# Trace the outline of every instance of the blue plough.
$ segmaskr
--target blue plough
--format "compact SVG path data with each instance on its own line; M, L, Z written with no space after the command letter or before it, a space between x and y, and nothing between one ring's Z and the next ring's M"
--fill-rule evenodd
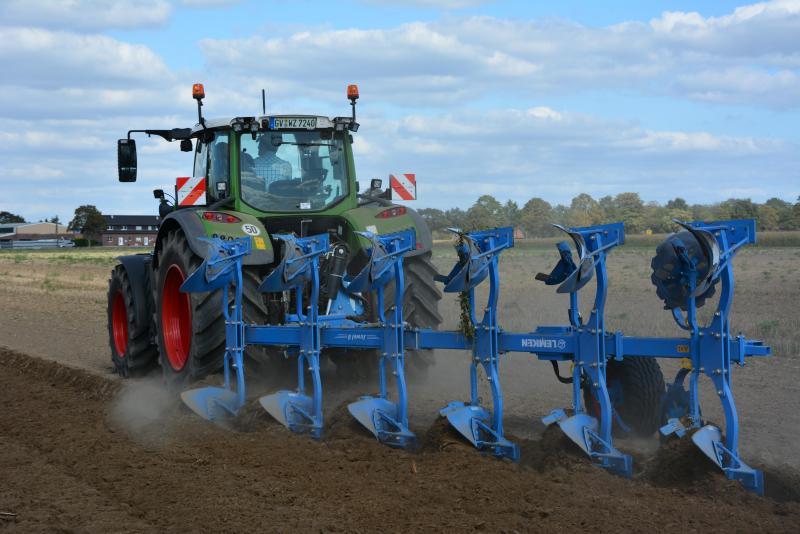
M568 241L558 243L559 261L550 274L536 277L569 296L569 325L542 326L529 333L506 332L498 325L497 310L500 287L498 262L501 252L515 245L511 227L465 233L456 230L458 262L447 276L438 276L446 291L465 294L469 304L469 326L463 332L413 328L403 322L403 255L416 248L413 229L387 235L361 234L370 244L366 263L359 273L345 278L323 314L319 308L319 260L330 248L327 234L304 237L273 235L283 246L283 258L259 288L265 292L293 292L297 310L280 325L244 324L242 317L241 258L250 252L250 240L210 240L210 257L183 283L182 291L231 291L234 305L225 305L226 341L223 387L205 387L184 392L182 398L193 411L208 420L219 420L236 414L245 403L244 348L249 344L280 346L298 361L298 388L261 397L260 403L275 419L294 432L321 437L323 428L320 352L326 348L377 349L379 361L379 391L377 396L366 396L349 405L349 412L383 444L411 449L416 440L408 425L407 396L404 368L405 350L454 349L471 351L469 402L450 402L439 413L477 449L500 458L519 460L519 447L503 435L503 398L498 369L501 355L511 352L529 353L542 360L572 363L572 405L567 409L555 409L542 421L556 425L598 465L628 478L632 473L632 458L613 447L612 421L619 420L606 379L607 361L628 356L684 359L685 365L664 394L665 434L686 435L691 429L693 442L731 479L762 495L763 475L745 464L738 456L739 423L730 382L731 362L744 365L746 357L770 355L769 347L741 335L731 336L729 317L734 285L732 259L741 246L755 242L754 220L679 223L686 231L673 236L658 250L674 260L654 264L654 282L680 328L687 331L687 336L671 338L627 336L606 331L604 314L608 285L606 256L625 240L623 223L577 228L557 227L569 236L577 254L574 260ZM725 412L725 433L702 420L698 391L699 375L706 374L714 384ZM721 282L720 299L710 324L700 326L696 308L714 292L717 282ZM375 292L379 319L371 324L353 320L362 313L359 295ZM596 281L594 303L587 319L579 316L578 293L594 277ZM482 406L478 393L478 374L482 369L491 388L491 409ZM480 321L476 316L475 288L488 279L488 297ZM388 366L395 381L396 400L390 400L386 371ZM587 411L582 394L584 387L597 403ZM384 301L388 286L393 286L393 302L387 307ZM311 375L311 393L305 390L306 371ZM233 388L231 370L237 375ZM688 392L683 384L690 377Z

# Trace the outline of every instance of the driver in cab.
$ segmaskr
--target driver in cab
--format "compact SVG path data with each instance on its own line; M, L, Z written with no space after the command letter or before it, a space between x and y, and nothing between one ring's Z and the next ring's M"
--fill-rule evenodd
M262 135L259 140L258 149L259 154L254 161L254 166L255 174L262 180L266 190L271 183L281 180L292 180L292 167L290 163L278 157L276 154L278 147L273 144L271 135Z

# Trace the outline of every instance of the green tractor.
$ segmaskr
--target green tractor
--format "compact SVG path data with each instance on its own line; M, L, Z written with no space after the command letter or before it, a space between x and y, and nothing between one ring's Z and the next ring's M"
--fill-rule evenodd
M257 288L283 254L279 240L271 240L272 235L292 233L301 236L328 233L333 245L321 265L323 306L335 306L343 272L356 272L365 264L367 240L356 232L388 233L415 228L417 248L404 259L405 282L404 317L411 326L436 328L442 320L437 309L441 294L434 284L436 270L431 262L432 234L421 216L409 208L391 203L391 188L383 190L381 180L372 180L367 190L359 191L352 149L353 135L358 129L355 108L359 88L352 84L347 91L352 110L349 117L301 115L244 117L207 121L202 114L203 86L195 83L192 92L198 106L198 123L192 128L129 131L127 137L118 141L119 181L134 183L138 166L133 132L159 136L168 141L179 141L181 151L194 152L193 176L178 178L172 203L163 190L155 190L161 221L153 253L123 256L111 275L108 294L108 328L113 364L122 377L149 369L158 361L168 384L178 389L220 369L225 351L225 329L221 290L203 294L182 293L180 287L208 254L207 238L251 238L252 253L244 259L244 320L249 323L282 324L285 314L296 305L288 293L262 293ZM366 377L377 367L377 358L369 351L334 352L323 353L346 378ZM266 372L286 372L288 366L282 352L248 352L248 361L271 366ZM362 321L377 316L375 295L364 294L356 307ZM422 371L432 363L429 352L409 353L407 367L412 373Z

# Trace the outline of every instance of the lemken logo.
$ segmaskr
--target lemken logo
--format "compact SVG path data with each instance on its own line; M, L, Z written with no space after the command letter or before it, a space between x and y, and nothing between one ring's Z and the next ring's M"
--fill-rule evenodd
M347 339L348 341L359 340L363 341L367 340L367 335L365 334L347 334Z
M566 341L563 339L535 338L525 338L521 340L522 347L527 348L550 349L557 349L562 350L566 348Z

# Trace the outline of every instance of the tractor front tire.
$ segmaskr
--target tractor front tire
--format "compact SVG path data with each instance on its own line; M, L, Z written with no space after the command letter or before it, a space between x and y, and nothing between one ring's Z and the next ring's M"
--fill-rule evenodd
M147 312L141 317L137 317L134 301L134 295L128 273L122 265L116 265L112 271L109 281L107 313L109 341L113 363L117 373L123 377L142 372L150 368L156 358L157 348L151 343L149 306L142 307ZM146 290L145 295L149 294L149 278L146 282Z
M222 305L223 290L200 293L182 293L180 287L186 278L202 264L202 259L191 251L182 230L175 230L165 236L159 257L155 298L158 351L165 380L170 387L179 390L211 373L218 371L222 367L225 350L225 322ZM263 324L267 323L267 308L263 296L257 289L261 282L260 271L257 267L244 267L243 272L243 315L245 322ZM253 357L262 350L258 347L246 347L245 357Z

